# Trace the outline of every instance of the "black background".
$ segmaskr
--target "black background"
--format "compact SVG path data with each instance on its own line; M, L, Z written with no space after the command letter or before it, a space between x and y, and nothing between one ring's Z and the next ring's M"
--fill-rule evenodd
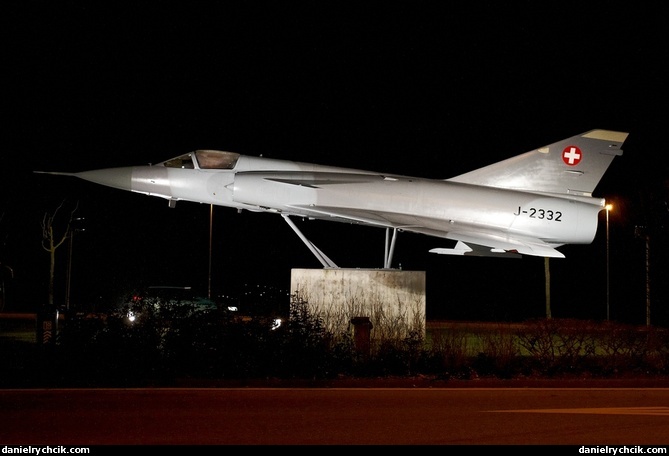
M78 202L77 215L86 219L84 232L76 233L72 261L72 304L78 308L99 311L136 287L164 284L190 285L207 292L209 264L209 206L185 202L170 210L164 200L103 187L69 177L34 174L33 170L72 171L155 163L195 149L211 148L255 155L434 178L448 178L595 128L630 132L622 157L617 158L594 194L614 203L610 218L611 317L616 320L644 324L646 300L645 242L634 235L636 226L645 226L651 235L651 303L654 324L669 324L667 245L668 162L662 134L667 130L667 8L658 4L630 5L518 2L372 2L325 2L144 2L140 5L98 2L11 2L3 15L4 143L0 168L0 262L13 270L5 310L32 311L47 301L49 254L41 248L41 220L65 200L64 215ZM428 318L516 320L544 316L544 259L529 257L518 260L452 257L430 254L427 250L444 244L438 239L402 233L398 241L394 267L427 271ZM279 216L213 209L212 288L215 296L250 287L289 290L290 268L319 268L320 264ZM552 309L554 318L606 318L605 212L601 213L598 235L592 245L564 246L565 259L551 259ZM341 267L382 267L385 231L334 223L298 221L305 233ZM63 303L68 244L57 250L56 302Z

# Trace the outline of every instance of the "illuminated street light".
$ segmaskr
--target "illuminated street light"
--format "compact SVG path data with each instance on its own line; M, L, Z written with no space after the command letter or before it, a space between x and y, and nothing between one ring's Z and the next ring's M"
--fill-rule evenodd
M606 204L605 208L606 210L606 320L609 321L610 319L610 259L609 236L609 213L613 206L610 204Z

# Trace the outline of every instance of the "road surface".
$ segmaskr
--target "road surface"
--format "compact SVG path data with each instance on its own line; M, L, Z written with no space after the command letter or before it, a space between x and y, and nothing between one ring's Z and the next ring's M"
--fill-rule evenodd
M0 445L374 445L477 445L481 444L616 445L669 445L669 388L243 388L96 389L58 389L0 390Z

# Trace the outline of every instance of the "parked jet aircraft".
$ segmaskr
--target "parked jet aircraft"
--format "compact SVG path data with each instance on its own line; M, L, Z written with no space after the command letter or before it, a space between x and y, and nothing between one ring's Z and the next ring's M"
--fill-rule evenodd
M168 199L170 208L183 200L259 212L279 213L326 268L338 266L301 233L289 217L337 221L386 228L385 267L390 269L397 231L406 231L456 241L455 246L431 249L433 253L456 255L565 257L557 248L566 244L590 244L596 233L599 212L605 208L605 200L591 195L615 157L622 155L622 146L629 133L604 130L592 130L455 177L439 180L243 155L234 152L211 150L196 150L154 165L112 168L70 173L54 172L48 173L73 176L102 185Z

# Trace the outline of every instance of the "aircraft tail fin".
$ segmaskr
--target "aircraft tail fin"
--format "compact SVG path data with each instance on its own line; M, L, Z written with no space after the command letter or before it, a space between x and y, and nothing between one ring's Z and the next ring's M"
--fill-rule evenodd
M615 157L622 155L622 146L629 133L606 130L592 130L586 132L464 174L448 179L448 181L519 190L586 196L591 195Z

